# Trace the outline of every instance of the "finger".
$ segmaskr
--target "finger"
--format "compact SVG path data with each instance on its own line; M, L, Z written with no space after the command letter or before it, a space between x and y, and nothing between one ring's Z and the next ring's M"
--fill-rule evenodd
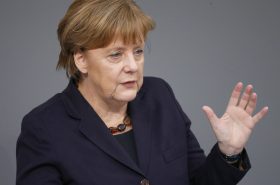
M261 120L267 113L268 111L268 107L265 107L254 116L253 117L253 123L255 124Z
M203 106L202 108L207 117L211 124L212 125L218 121L218 118L213 110L208 106Z
M247 105L249 101L253 88L253 87L251 84L246 87L244 92L243 93L239 103L238 106L239 107L243 109L245 109L245 108Z
M252 114L254 111L256 107L257 99L257 94L256 93L252 93L251 97L250 98L249 102L246 107L246 109L245 109L248 114L251 115L252 115Z
M240 96L243 85L242 82L238 82L234 88L231 95L228 105L229 106L236 106L238 104L239 96Z

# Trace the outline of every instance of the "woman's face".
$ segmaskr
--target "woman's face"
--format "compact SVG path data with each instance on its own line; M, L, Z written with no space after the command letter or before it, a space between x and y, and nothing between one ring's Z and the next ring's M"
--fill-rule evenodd
M104 48L101 48L89 50L83 53L83 62L86 64L85 71L86 76L84 80L89 81L88 86L90 86L90 90L96 98L100 98L106 101L109 100L113 100L125 102L129 102L135 98L138 91L143 83L143 76L144 54L144 43L124 45L121 40L117 40Z

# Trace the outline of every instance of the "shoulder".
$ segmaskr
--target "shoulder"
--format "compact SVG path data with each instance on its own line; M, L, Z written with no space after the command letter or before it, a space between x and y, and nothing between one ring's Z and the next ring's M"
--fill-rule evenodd
M58 137L55 136L61 133L56 130L52 129L56 123L52 121L56 113L60 107L61 101L60 94L56 94L51 98L40 105L36 107L27 114L24 117L21 124L21 130L17 140L16 146L17 160L21 161L25 161L30 158L30 156L34 157L33 164L37 162L42 162L37 160L39 159L55 161L56 156L55 152L56 150L54 147Z
M164 86L168 83L163 79L158 77L146 76L144 78L144 84L143 82L144 87L147 86Z
M58 93L43 103L38 106L34 108L28 113L23 117L22 126L23 127L28 127L32 125L35 126L34 123L42 122L43 119L47 117L51 117L51 115L55 115L57 111L58 112L63 109L63 104L61 98L61 93Z
M150 94L154 94L158 96L168 95L173 97L171 98L175 98L173 91L171 87L168 82L161 78L157 77L144 77L143 88L142 86L143 91Z
M150 104L154 103L157 105L166 106L175 105L177 101L175 96L169 84L164 80L160 78L156 77L144 77L144 80L143 85L140 91L140 96L144 97L143 100L150 102Z
M184 112L182 108L177 100L175 95L171 87L168 82L163 79L156 77L146 77L144 78L143 89L143 94L145 94L146 100L147 101L152 102L157 105L161 107L168 107L169 112L177 110L186 122L190 123L190 119L188 117ZM155 108L159 110L159 107Z

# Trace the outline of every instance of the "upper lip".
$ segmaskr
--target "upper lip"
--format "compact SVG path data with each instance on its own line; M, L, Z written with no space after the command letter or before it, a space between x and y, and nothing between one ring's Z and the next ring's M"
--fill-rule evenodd
M122 82L123 85L125 83L136 82L136 80L127 80L129 81Z

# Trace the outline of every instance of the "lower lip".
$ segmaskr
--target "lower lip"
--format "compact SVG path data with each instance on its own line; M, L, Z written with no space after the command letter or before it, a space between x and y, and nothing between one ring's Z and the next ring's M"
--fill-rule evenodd
M121 84L127 88L131 88L135 87L136 83L134 80L133 82L129 82L123 83Z

